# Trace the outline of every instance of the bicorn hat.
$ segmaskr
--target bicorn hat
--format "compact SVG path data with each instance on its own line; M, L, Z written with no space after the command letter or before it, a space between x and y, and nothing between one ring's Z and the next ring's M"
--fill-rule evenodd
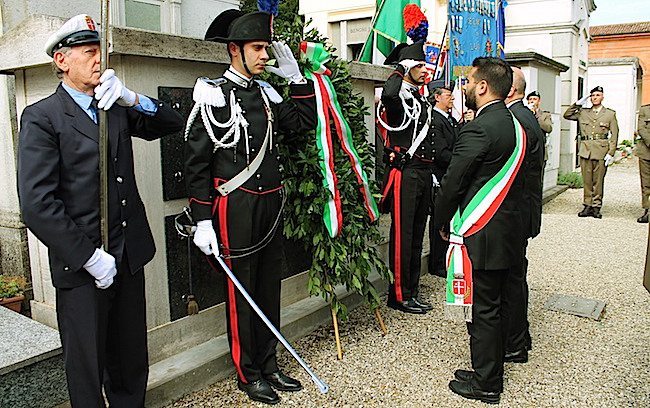
M204 40L222 43L237 42L262 41L271 42L273 34L273 15L265 11L260 11L247 13L234 9L229 9L218 15L213 21L206 32Z

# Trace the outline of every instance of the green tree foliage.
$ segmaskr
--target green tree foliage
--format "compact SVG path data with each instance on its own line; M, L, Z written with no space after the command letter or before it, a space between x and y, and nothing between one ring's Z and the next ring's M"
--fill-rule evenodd
M336 286L342 284L348 290L360 294L372 309L379 307L379 296L369 279L370 272L376 269L385 280L392 277L377 248L381 238L377 225L370 225L357 180L348 157L339 146L338 139L334 141L335 167L342 201L343 223L340 235L331 239L323 221L324 207L331 195L323 185L315 134L311 131L305 140L312 141L297 147L281 146L284 170L284 183L287 200L285 211L284 235L291 241L299 243L313 257L309 274L309 291L312 295L321 296L330 303L339 318L346 319L347 311L334 292ZM369 111L361 95L354 92L347 62L333 56L327 66L332 71L331 80L338 95L338 101L352 131L354 142L366 173L373 170L375 156L374 147L367 142L368 133L364 120ZM274 21L274 33L277 38L286 42L296 54L301 40L326 43L326 39L314 30L304 33L305 21L298 13L297 0L290 0L280 4L280 14ZM288 85L276 76L264 73L262 77L288 98ZM242 11L252 11L256 9L255 2L249 0L242 3ZM378 185L374 180L370 180L373 195L379 200ZM331 123L333 139L335 139L335 126ZM335 49L329 47L330 54Z

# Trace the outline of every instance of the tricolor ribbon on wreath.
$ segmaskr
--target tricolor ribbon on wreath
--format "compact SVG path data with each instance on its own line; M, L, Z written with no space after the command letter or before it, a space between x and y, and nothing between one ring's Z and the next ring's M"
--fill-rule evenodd
M324 65L331 59L323 44L303 41L300 45L301 60L308 62L308 67L305 73L306 78L314 83L315 94L316 98L318 123L316 130L317 143L320 159L320 165L324 180L323 185L330 191L331 196L325 207L323 219L329 233L330 237L335 237L340 233L343 219L340 193L337 185L338 181L335 171L331 120L334 124L336 134L344 151L348 156L360 187L360 191L371 222L373 222L379 218L379 211L370 189L367 176L361 165L361 160L354 146L351 129L343 114L333 85L329 77L332 72Z
M471 322L472 318L473 290L472 265L464 239L481 230L491 219L505 199L523 161L526 147L526 135L524 129L513 115L513 120L516 136L516 144L515 149L502 169L489 180L475 195L462 212L458 208L450 223L450 229L449 246L446 257L447 272L446 289L446 304L451 307L458 306L462 307L463 316L466 321Z

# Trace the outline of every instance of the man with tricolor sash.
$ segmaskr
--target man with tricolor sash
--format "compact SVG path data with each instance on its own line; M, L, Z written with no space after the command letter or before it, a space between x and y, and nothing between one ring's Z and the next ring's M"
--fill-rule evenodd
M394 71L386 81L382 91L381 104L385 110L386 123L380 119L380 124L388 131L385 143L385 160L388 166L384 182L382 204L383 212L391 212L392 220L390 233L389 252L390 267L395 279L389 286L388 307L408 313L423 314L432 309L431 304L418 299L422 246L431 195L434 151L429 126L431 111L430 103L419 93L419 86L423 85L426 72L423 42L417 42L410 45L404 43L397 46L386 59L386 65L397 64Z
M280 290L282 257L281 220L284 200L278 143L305 143L302 136L316 126L316 104L313 86L302 75L291 49L282 42L272 42L272 14L262 11L245 14L238 10L230 9L217 16L206 32L206 40L225 43L232 62L222 77L214 80L199 78L194 89L194 105L185 133L186 177L193 218L198 221L193 242L209 257L223 255L228 265L253 299L276 328L280 322ZM275 391L299 391L302 387L299 381L287 376L279 369L276 358L277 340L236 290L232 281L228 280L226 305L227 329L232 357L238 378L238 387L253 400L273 405L281 400ZM265 70L289 81L291 101L285 101L270 84L254 78ZM267 49L270 45L279 67L266 67L269 56ZM285 138L280 139L279 130Z
M456 308L465 312L470 338L472 370L456 370L449 386L453 392L467 398L495 404L499 402L503 386L503 346L501 304L509 271L519 259L521 248L521 219L517 210L522 194L522 187L517 175L525 155L526 137L522 127L506 107L504 101L512 85L512 70L504 60L481 57L474 59L465 90L467 107L476 111L476 118L462 127L454 147L450 164L441 183L441 194L435 199L434 224L449 241L450 245L447 256L447 303L449 308Z

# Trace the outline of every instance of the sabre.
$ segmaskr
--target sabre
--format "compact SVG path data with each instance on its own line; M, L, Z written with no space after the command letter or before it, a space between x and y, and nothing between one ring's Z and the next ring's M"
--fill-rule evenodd
M329 386L319 378L307 364L298 354L279 331L270 321L250 296L234 275L221 256L214 256L217 260L230 279L235 285L239 291L256 313L277 338L301 366L309 375L320 391L320 392L324 394L328 392Z

